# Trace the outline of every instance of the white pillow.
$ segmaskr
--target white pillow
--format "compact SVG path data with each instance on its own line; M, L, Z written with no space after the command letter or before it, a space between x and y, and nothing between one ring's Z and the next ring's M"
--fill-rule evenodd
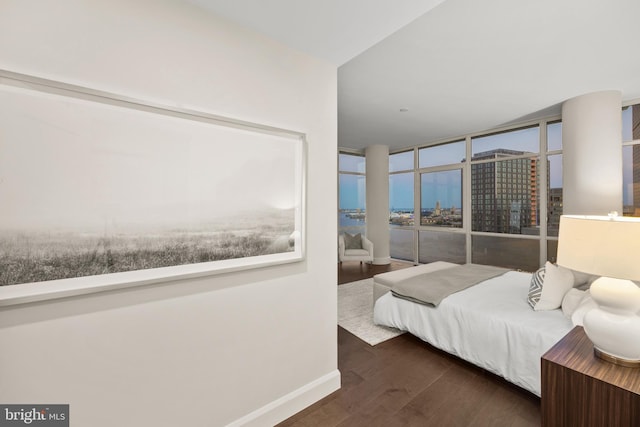
M574 287L583 290L588 290L592 282L596 280L599 276L574 270L571 270L574 276Z
M586 291L580 302L578 306L573 313L571 317L572 322L574 326L583 326L583 319L587 312L592 309L597 307L597 305L591 296L589 291Z
M579 305L585 295L586 291L580 290L576 288L571 288L565 295L562 301L561 307L565 317L570 318Z
M548 261L545 264L545 275L540 299L534 308L535 311L550 310L561 308L562 301L566 293L573 287L574 281L573 273L569 269L555 265Z
M542 267L532 274L532 278L530 284L528 293L527 300L532 309L533 309L538 302L540 298L544 281L545 272L545 268Z

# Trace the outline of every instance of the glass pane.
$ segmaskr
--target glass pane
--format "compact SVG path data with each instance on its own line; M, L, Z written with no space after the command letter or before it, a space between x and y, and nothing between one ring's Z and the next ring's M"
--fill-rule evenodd
M462 264L466 263L466 247L465 242L466 238L464 234L460 233L433 231L419 231L419 263L426 263L440 261L444 261Z
M558 236L559 225L560 217L563 212L562 164L562 154L548 156L548 161L549 179L547 203L548 208L547 231L548 236Z
M506 156L520 155L527 153L539 153L539 126L532 127L480 137L472 138L472 160L479 160L487 158L498 158Z
M554 122L556 123L551 123L547 125L547 150L549 151L562 150L562 122Z
M366 181L365 176L359 175L343 174L339 174L340 210L360 211L364 212L366 195L365 188Z
M622 133L623 141L640 140L640 103L632 106L624 107L622 111Z
M346 172L365 173L366 162L365 161L365 157L360 155L356 155L340 153L339 156L339 171Z
M635 145L631 146L623 146L623 212L625 216L640 216L640 145Z
M492 162L471 164L472 230L485 232L539 235L539 213L538 170L538 157L532 157Z
M460 163L464 161L466 152L465 141L459 141L457 142L449 143L436 146L423 148L419 150L419 168L423 168L437 166Z
M414 172L395 174L389 176L389 206L390 210L389 217L389 223L394 225L405 226L414 225Z
M415 261L413 230L407 230L395 228L390 228L390 256L395 259L411 261Z
M547 260L555 264L557 260L557 256L558 242L557 240L547 240Z
M414 154L413 150L400 153L391 154L389 157L389 172L392 172L408 170L414 170Z
M359 232L364 233L365 225L365 176L361 175L339 174L339 227L341 232L348 232L352 234Z
M532 272L536 271L539 267L539 240L533 239L525 239L474 235L472 238L472 263L499 266L507 268L516 269Z
M455 170L425 173L421 174L421 225L462 228L462 170L456 168Z

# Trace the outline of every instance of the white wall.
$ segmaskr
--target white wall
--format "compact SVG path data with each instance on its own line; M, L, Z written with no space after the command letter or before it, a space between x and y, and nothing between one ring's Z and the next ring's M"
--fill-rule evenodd
M148 0L62 0L56 1L0 0L0 68L147 100L304 132L308 138L307 229L307 257L306 262L152 286L5 308L0 311L0 403L70 403L72 426L219 426L235 422L268 425L286 417L338 387L336 320L336 142L337 112L335 67L287 48L180 1Z

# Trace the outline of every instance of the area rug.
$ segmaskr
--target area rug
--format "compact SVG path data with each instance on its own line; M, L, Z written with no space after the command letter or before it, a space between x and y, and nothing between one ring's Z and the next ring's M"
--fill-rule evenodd
M404 332L397 329L375 325L373 322L373 278L348 283L338 286L338 325L347 330L369 344L373 346L402 334Z

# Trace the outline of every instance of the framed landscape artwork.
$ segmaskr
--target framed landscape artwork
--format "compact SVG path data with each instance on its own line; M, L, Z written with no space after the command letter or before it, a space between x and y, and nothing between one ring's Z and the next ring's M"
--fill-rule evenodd
M81 281L89 276L117 277L121 282L128 272L137 272L136 278L145 277L146 272L157 278L209 274L302 260L304 256L304 216L305 138L301 133L238 121L194 111L164 107L107 93L9 72L0 71L0 285L15 285L65 280Z

